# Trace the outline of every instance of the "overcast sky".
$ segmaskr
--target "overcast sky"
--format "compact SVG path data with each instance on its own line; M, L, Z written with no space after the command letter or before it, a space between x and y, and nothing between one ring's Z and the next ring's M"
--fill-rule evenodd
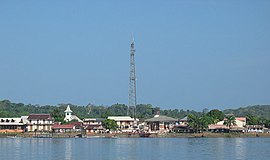
M71 103L79 105L86 105L90 103L98 105L111 105L117 103L128 104L129 63L131 34L134 33L136 51L137 103L150 104L163 108L194 109L200 111L204 108L212 108L225 109L257 104L270 104L270 0L236 0L226 1L210 0L167 0L141 0L89 1L56 0L38 1L15 1L1 0L0 6L0 99L8 99L14 102L37 104L48 104Z

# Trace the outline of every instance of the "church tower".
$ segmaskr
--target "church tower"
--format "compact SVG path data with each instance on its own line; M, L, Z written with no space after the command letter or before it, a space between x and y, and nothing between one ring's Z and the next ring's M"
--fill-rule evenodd
M64 120L67 121L71 121L72 119L72 111L69 106L70 105L68 105L65 111L63 112L65 112L65 116Z

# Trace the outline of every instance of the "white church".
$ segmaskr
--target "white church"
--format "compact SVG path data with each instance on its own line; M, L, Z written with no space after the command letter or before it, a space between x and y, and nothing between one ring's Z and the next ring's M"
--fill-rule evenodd
M65 112L65 116L64 121L68 122L73 120L77 120L79 122L84 122L82 120L75 115L72 115L72 111L69 106L70 105L68 105L65 111L63 112Z

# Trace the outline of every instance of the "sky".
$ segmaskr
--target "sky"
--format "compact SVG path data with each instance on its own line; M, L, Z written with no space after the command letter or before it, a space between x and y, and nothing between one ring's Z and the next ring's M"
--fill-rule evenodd
M191 109L200 111L204 108L216 108L220 109L235 108L258 104L270 104L270 0L264 0L230 0L226 1L214 0L150 0L146 1L140 0L133 1L121 0L110 1L86 0L75 1L71 0L24 1L18 0L0 0L0 99L8 99L13 102L26 104L55 105L62 103L70 103L80 105L94 104L99 105L111 105L117 103L128 104L129 67L131 34L134 35L136 51L135 55L137 82L137 104L148 104L165 109Z

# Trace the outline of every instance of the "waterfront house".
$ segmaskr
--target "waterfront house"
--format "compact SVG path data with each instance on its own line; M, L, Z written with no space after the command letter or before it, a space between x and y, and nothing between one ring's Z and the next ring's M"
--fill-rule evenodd
M235 117L235 125L233 126L238 127L242 128L246 126L246 118L244 117ZM225 117L223 121L220 121L216 124L219 125L223 125L226 120L226 119Z
M83 128L83 123L81 122L71 122L73 123L65 124L54 124L52 127L53 132L59 133L74 132L81 132Z
M84 128L86 132L86 134L97 133L104 133L105 132L105 128L100 124L91 124L84 126Z
M173 132L180 133L189 133L193 132L193 129L186 124L176 124L173 128Z
M172 131L175 125L178 120L173 118L161 115L156 115L152 118L144 120L148 123L147 124L149 132L153 132L164 133Z
M0 132L9 133L20 133L25 132L26 128L26 124L24 123L23 122L22 118L0 118Z
M133 130L136 126L137 128L137 122L140 120L132 118L128 116L110 116L107 118L115 121L116 121L117 124L119 128L120 129L124 132L127 132Z
M232 132L244 132L247 130L245 129L246 123L246 118L244 117L235 117L235 124L230 126L229 131ZM223 121L219 121L216 125L211 124L210 128L208 125L208 129L211 131L218 132L223 132L221 131L227 132L227 130L225 126L224 128L224 123L226 120L226 119L225 117ZM214 128L217 127L216 129Z
M179 119L179 125L188 125L188 116L183 117L185 118Z
M102 123L105 119L103 118L87 118L83 119L84 130L86 131L86 134L95 133L103 133L105 129L103 128Z
M264 125L246 125L247 132L256 133L264 133L268 132L268 131L267 127L266 129Z
M102 122L106 119L102 118L87 118L83 119L83 124L86 125L102 125Z
M61 124L63 125L59 124L54 124L52 127L53 132L58 133L59 133L74 132L75 130L75 125L69 124Z
M209 125L208 126L208 131L218 133L227 133L231 130L230 129L229 127L225 125L211 124Z
M28 123L27 121L27 127L28 131L32 132L35 131L50 131L52 130L52 126L54 122L54 120L51 116L50 114L30 114L27 119Z

